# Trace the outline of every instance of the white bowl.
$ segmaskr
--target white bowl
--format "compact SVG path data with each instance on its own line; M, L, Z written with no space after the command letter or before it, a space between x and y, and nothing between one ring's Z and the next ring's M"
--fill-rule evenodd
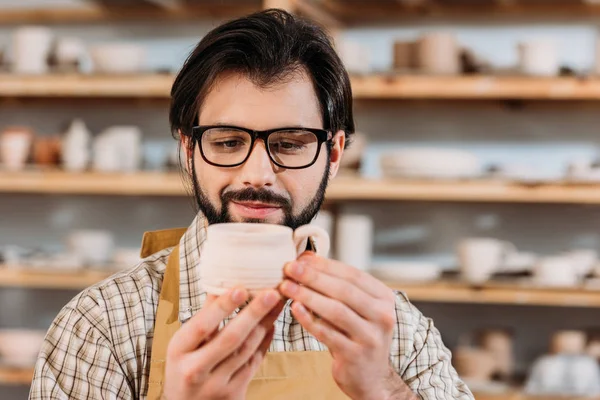
M92 46L90 49L90 55L94 65L94 69L97 73L120 74L136 73L141 71L145 60L145 49L139 45L122 43L115 43L113 44L105 44Z
M482 172L481 164L478 158L473 154L462 150L431 148L417 148L396 151L385 153L381 156L380 161L382 170L385 175L396 177L423 178L467 178L480 176Z
M433 263L423 262L386 261L388 262L380 262L373 265L370 271L374 276L382 280L393 282L425 282L439 279L442 273L442 268L438 265Z
M45 337L45 332L36 330L11 329L0 330L0 358L2 363L17 367L30 367L34 365Z
M102 265L107 264L113 255L115 242L112 233L108 231L98 230L79 230L71 232L67 240L67 244L70 252L81 257L84 263L91 265Z

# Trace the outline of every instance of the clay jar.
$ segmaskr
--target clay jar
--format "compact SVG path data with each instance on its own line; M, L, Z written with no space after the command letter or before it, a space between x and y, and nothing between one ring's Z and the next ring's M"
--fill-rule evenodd
M35 164L42 166L54 166L60 164L61 154L61 139L57 135L56 137L48 137L44 138L40 137L36 138L34 144L33 157Z
M583 331L569 330L556 332L552 337L551 342L551 348L550 350L552 354L557 354L580 355L584 353L587 339L586 335Z
M23 169L30 154L33 137L33 132L27 127L7 127L0 135L0 159L7 169L14 171Z
M207 237L202 246L199 267L200 280L203 290L210 294L221 295L231 288L238 286L244 287L251 293L265 289L278 287L283 278L283 268L287 262L295 260L306 248L307 239L311 237L315 240L317 255L325 255L329 252L330 242L329 237L325 231L317 226L309 225L301 226L294 231L288 227L279 225L256 223L227 223L210 225L207 229Z
M479 337L480 346L492 354L496 363L496 368L495 372L503 379L507 379L512 376L514 369L514 365L513 342L511 333L506 330L496 329L491 329L480 332Z
M454 365L458 373L463 379L480 382L485 382L490 381L493 374L496 368L496 363L492 353L483 349L471 347L459 347L454 350L453 355Z

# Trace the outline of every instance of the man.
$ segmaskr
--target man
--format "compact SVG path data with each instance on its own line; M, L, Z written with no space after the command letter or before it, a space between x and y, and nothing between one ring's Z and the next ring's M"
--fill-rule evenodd
M294 228L310 222L320 208L329 179L336 175L343 151L354 130L351 90L348 77L325 32L284 12L272 9L227 23L211 31L192 52L173 84L170 118L172 129L186 155L186 169L200 212L187 231L169 231L145 235L142 253L149 256L140 264L84 291L65 307L52 324L40 354L30 395L31 399L97 398L204 399L339 399L472 399L471 393L457 375L438 331L401 293L396 293L369 275L343 263L319 257L309 250L284 268L285 280L278 288L262 292L251 298L244 288L236 288L219 297L202 294L196 269L207 224L236 221L281 224Z

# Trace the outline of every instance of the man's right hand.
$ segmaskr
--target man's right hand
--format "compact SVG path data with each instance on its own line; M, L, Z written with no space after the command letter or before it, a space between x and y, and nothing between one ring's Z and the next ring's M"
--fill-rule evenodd
M244 399L249 383L258 369L271 341L273 334L273 324L283 307L281 295L275 289L261 292L230 322L221 330L217 332L220 323L246 302L249 296L247 290L236 288L219 297L210 296L202 309L180 328L170 341L167 352L164 392L164 398L169 400L192 399Z

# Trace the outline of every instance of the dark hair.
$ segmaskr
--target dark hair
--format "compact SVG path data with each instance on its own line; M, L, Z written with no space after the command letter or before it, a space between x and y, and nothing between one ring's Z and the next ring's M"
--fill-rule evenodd
M206 95L220 75L227 72L241 73L257 85L266 87L283 82L296 72L305 71L312 80L321 109L324 128L333 132L344 130L348 142L355 129L352 108L352 96L349 77L326 32L318 26L279 9L271 9L230 21L210 31L199 43L187 59L175 80L171 91L170 122L173 135L178 139L180 131L188 134L197 123L199 110Z

